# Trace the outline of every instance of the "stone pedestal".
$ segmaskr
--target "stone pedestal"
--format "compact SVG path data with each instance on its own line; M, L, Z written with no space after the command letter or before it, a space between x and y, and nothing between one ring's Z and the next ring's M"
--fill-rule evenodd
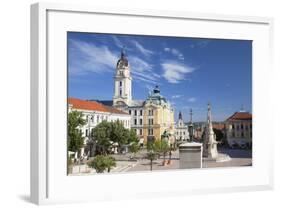
M179 148L179 168L182 169L198 168L202 168L202 145L201 143L197 143L193 142L191 143L185 143L180 145Z

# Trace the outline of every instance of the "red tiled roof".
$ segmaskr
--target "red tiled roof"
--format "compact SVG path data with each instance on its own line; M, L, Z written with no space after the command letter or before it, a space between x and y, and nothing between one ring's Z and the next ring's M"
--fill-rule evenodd
M213 128L220 130L221 130L225 129L225 125L221 123L217 123L219 124L215 124L211 125L213 126Z
M88 101L75 98L68 98L68 104L71 104L73 108L77 109L86 110L91 110L105 112L113 113L118 114L124 114L128 115L128 114L113 107L107 106L95 101Z
M252 120L252 114L251 114L247 112L237 112L235 113L227 119L228 121L231 120Z

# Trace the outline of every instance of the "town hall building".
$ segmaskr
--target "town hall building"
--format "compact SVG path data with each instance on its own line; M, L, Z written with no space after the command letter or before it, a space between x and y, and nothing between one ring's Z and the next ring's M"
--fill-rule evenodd
M112 106L118 109L131 115L131 128L134 129L142 142L146 142L149 140L161 139L162 134L166 131L172 138L174 134L174 111L172 107L165 97L160 94L160 90L158 86L155 86L154 90L150 93L146 100L133 100L132 95L132 79L129 62L123 50L119 59L116 66L116 72L114 78L114 92ZM107 102L99 101L105 104L111 103L107 101Z

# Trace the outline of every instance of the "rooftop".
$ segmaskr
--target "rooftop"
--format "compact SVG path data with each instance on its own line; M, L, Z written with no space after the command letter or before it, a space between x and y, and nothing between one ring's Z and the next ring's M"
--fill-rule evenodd
M236 112L231 116L227 119L227 121L238 120L252 120L252 114L247 112L243 112L239 111L241 112Z
M80 100L82 99L72 98L68 98L68 104L71 104L73 108L83 110L90 110L104 112L112 113L117 114L123 114L128 115L128 114L113 107L104 105L104 104L94 101Z

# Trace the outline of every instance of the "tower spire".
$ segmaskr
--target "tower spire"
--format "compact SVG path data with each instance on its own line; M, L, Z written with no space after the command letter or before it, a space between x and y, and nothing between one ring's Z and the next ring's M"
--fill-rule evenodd
M125 46L123 45L121 52L121 58L122 60L125 56Z
M130 68L127 57L126 58L125 51L125 46L123 46L119 60L117 62L116 69L116 73L114 77L114 88L113 105L121 107L130 104L132 99L132 86L131 88L132 82L132 78L130 74Z
M191 107L190 112L190 124L192 124L192 120L193 112Z
M179 115L179 120L182 120L182 114L180 110Z
M208 103L208 107L207 120L208 125L212 125L211 118L211 106L209 101Z

